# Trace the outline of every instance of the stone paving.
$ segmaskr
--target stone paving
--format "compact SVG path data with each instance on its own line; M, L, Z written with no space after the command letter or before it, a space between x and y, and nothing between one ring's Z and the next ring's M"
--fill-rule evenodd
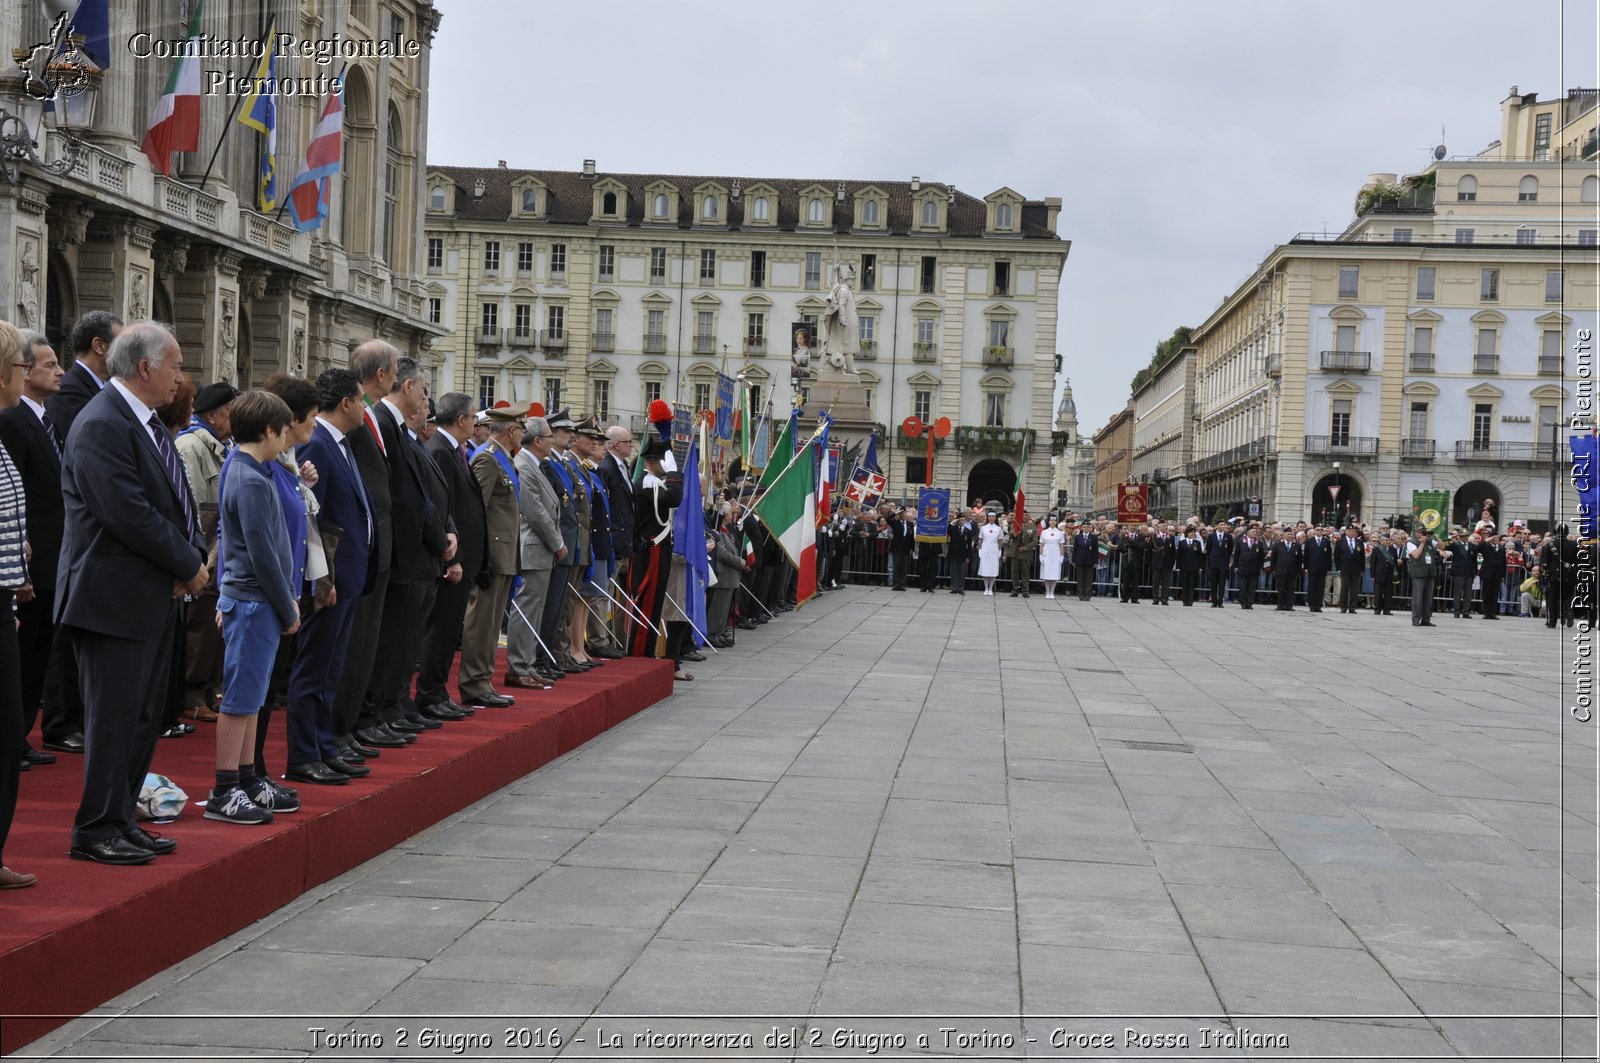
M1437 619L1437 630L1415 630L1404 618L1049 601L847 588L746 635L676 696L39 1042L30 1050L79 1056L228 1054L305 1058L874 1058L926 1054L992 1058L1595 1058L1596 974L1596 730L1569 720L1559 696L1560 639L1537 622ZM751 1036L748 1049L692 1040L708 1034ZM329 1047L341 1030L369 1040ZM241 1011L279 1017L207 1019Z

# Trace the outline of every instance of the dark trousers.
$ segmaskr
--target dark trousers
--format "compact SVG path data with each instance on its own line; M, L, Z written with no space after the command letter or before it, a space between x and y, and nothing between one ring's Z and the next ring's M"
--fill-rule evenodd
M1249 609L1253 608L1259 584L1259 574L1244 576L1239 576L1239 600L1242 608Z
M1080 600L1089 601L1093 595L1096 569L1095 564L1073 565L1075 575L1077 596Z
M1422 578L1413 576L1411 580L1412 608L1412 618L1414 623L1431 622L1434 604L1434 589L1435 581L1433 577Z
M939 554L931 550L924 550L923 554L918 558L918 566L921 590L931 591L936 587L939 558Z
M54 601L53 590L37 590L31 602L15 604L15 632L20 658L20 694L22 710L21 734L25 737L31 733L38 719L44 698L47 676L52 660L51 649L55 628L52 618Z
M1307 573L1307 602L1311 612L1319 612L1324 608L1327 572Z
M1499 600L1500 590L1504 581L1504 573L1493 572L1485 570L1481 575L1481 608L1483 617L1493 617L1499 614Z
M1374 579L1374 606L1373 610L1375 615L1386 615L1391 613L1395 583L1391 580L1383 579Z
M951 591L963 591L966 577L967 562L965 556L958 554L953 554L950 560L948 574Z
M1197 597L1198 570L1187 570L1179 572L1179 588L1180 598L1184 606L1192 606Z
M272 772L266 761L265 746L271 723L277 708L287 706L289 679L297 651L297 636L281 636L277 653L274 662L266 700L258 714L253 759L247 752L245 762L254 763L260 776L270 776ZM301 616L308 618L313 614L310 598L305 596L300 602Z
M904 589L907 583L909 572L912 562L912 555L908 552L897 552L895 554L893 587L897 589Z
M448 700L447 684L452 664L461 642L466 611L472 587L471 581L463 579L453 584L442 580L438 582L421 645L421 661L416 684L416 703L419 707L440 704ZM539 618L530 618L535 624Z
M375 662L362 711L358 718L358 726L367 727L380 722L398 722L407 715L402 700L402 693L414 668L425 616L421 609L428 580L390 580L379 629L379 644L381 651Z
M135 828L134 804L154 755L171 671L173 645L178 633L176 602L147 639L126 639L78 629L72 632L85 711L84 787L73 829L73 845L84 845L124 835Z
M4 846L12 824L19 793L20 763L24 746L23 705L21 690L21 661L19 655L18 641L13 622L13 591L0 591L0 865L3 865Z
M538 655L542 658L548 658L550 654L566 656L566 648L557 644L557 634L571 586L572 565L557 563L550 569L550 580L541 616L538 620L540 637L549 649L549 655L541 648ZM548 664L557 664L556 660L547 660Z
M407 641L404 667L395 699L403 715L412 719L420 719L419 702L412 697L414 681L421 671L422 647L426 629L426 620L431 614L436 599L437 589L443 582L437 579L429 579L416 582L419 591L411 621L406 628Z
M42 698L43 706L42 736L47 741L56 741L84 730L84 719L82 695L79 681L77 661L71 634L57 625L53 630L49 651L49 659Z
M1020 593L1024 597L1030 596L1031 578L1034 559L1025 557L1016 557L1009 560L1010 580L1013 595Z
M667 634L666 641L666 658L678 663L692 647L690 640L692 631L690 623L679 621L668 621L665 626Z
M1138 566L1124 560L1120 578L1119 595L1120 601L1138 604L1140 600Z
M379 572L372 590L358 599L354 606L349 643L333 700L332 723L335 736L343 738L356 729L378 651L380 630L389 585L386 572Z
M1281 573L1275 577L1275 585L1277 604L1278 609L1284 611L1292 610L1294 603L1294 598L1298 577L1289 573Z
M1452 593L1452 612L1454 617L1465 617L1471 612L1471 587L1472 575L1468 574L1458 575L1453 574L1449 577Z
M1228 570L1224 568L1208 568L1209 603L1214 607L1221 608L1226 598L1228 579Z
M1362 575L1358 572L1352 575L1341 573L1340 578L1340 603L1341 611L1356 612L1361 596Z
M348 728L339 731L334 723L335 692L345 666L355 619L364 598L352 601L340 599L335 604L306 617L297 636L297 647L290 674L287 712L288 760L290 765L320 761L337 754L335 734L348 734Z
M1152 574L1152 594L1156 601L1164 603L1170 599L1172 580L1172 567L1162 567L1154 570Z
M224 647L221 633L215 622L219 592L208 587L191 603L186 615L186 659L185 708L200 706L213 709L221 684Z

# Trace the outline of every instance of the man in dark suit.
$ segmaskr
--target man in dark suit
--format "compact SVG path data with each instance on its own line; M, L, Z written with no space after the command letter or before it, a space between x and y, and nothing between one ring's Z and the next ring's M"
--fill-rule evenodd
M1230 567L1233 565L1235 549L1234 538L1222 525L1218 525L1205 539L1205 563L1210 604L1215 608L1222 608L1226 598Z
M1506 550L1491 524L1482 531L1482 540L1477 545L1475 551L1478 564L1482 613L1483 619L1499 619L1500 591L1505 581L1507 567Z
M1332 549L1328 537L1322 534L1322 529L1318 526L1306 540L1304 548L1304 565L1307 578L1307 597L1308 607L1311 612L1320 613L1324 605L1327 575L1332 566Z
M1339 574L1340 590L1340 612L1354 614L1361 595L1362 577L1367 565L1364 540L1359 530L1353 523L1346 527L1345 534L1335 542L1333 554L1334 565Z
M68 339L72 362L61 383L59 390L46 404L59 436L65 441L76 418L86 404L106 386L108 379L106 360L111 345L124 326L122 320L109 312L96 310L85 313L75 322Z
M1465 618L1470 615L1472 602L1471 583L1475 571L1476 559L1472 546L1467 540L1467 533L1465 529L1458 527L1453 529L1451 541L1440 549L1448 557L1448 571L1452 603L1452 613L1455 618Z
M965 510L953 515L949 528L949 541L948 550L949 560L948 573L950 581L950 593L964 595L964 587L971 557L976 541L977 527L972 518L971 512ZM848 532L854 533L853 523Z
M1234 570L1239 579L1239 600L1242 609L1252 609L1266 555L1265 546L1252 526L1239 538L1234 555ZM1226 585L1225 573L1222 586Z
M1177 541L1175 550L1181 600L1184 607L1191 607L1196 600L1199 575L1205 566L1205 544L1197 529L1190 527Z
M61 479L62 442L43 403L58 391L63 371L49 342L39 333L23 331L22 363L25 369L20 403L0 411L0 439L23 480L29 541L31 545L30 584L18 590L16 614L20 655L24 745L23 760L31 765L55 763L54 754L34 750L26 743L43 705L45 717L43 731L45 742L82 752L81 711L66 715L59 694L59 667L54 667L51 649L56 629L53 620L56 572L64 521Z
M111 383L82 409L67 440L63 477L65 518L57 585L56 622L72 630L85 711L86 739L83 797L73 825L72 858L117 865L142 864L177 847L171 839L157 839L137 827L133 805L154 753L171 669L179 596L198 594L209 579L195 505L173 443L153 411L173 399L182 370L182 352L171 331L151 321L129 325L113 343L106 361Z
M1162 525L1150 539L1147 557L1147 566L1150 573L1152 597L1153 602L1164 606L1169 604L1173 572L1176 561L1175 547L1170 526Z
M1398 583L1399 571L1405 557L1394 541L1378 538L1369 557L1369 568L1374 588L1374 615L1391 615L1394 590ZM1403 533L1395 533L1403 538Z
M901 512L891 526L891 551L894 556L894 569L893 590L904 593L911 563L911 557L915 544L915 523L910 510L906 509Z
M448 510L456 526L458 549L453 565L459 567L459 578L452 580L450 569L438 584L423 639L415 700L420 711L426 716L437 705L454 712L469 711L449 698L447 687L450 669L460 642L470 593L484 567L487 549L487 530L483 498L470 469L470 442L474 418L471 398L462 392L448 392L438 400L435 418L438 429L426 445L426 452L448 487Z
M628 586L628 569L635 546L634 489L631 464L636 443L630 431L620 424L607 429L605 453L598 470L609 497L612 546L616 556L615 587L607 589L617 595L617 588ZM611 636L618 647L627 647L632 624L626 610L612 608Z
M474 711L447 700L424 707L413 695L415 681L420 673L423 643L427 632L427 619L431 617L440 587L462 583L463 572L459 564L459 538L451 507L451 489L445 473L427 452L427 442L439 432L433 419L437 414L430 398L420 410L410 415L402 432L404 443L413 450L430 508L426 538L437 538L441 533L456 547L454 555L447 561L441 558L434 565L434 578L417 581L423 592L405 626L405 660L396 702L400 714L412 722L441 724L467 718Z
M1072 540L1070 558L1077 596L1081 601L1088 601L1093 596L1095 571L1098 565L1099 536L1081 524L1076 530Z
M1304 545L1297 537L1284 530L1273 545L1271 556L1278 611L1293 611L1295 593L1300 579Z
M311 462L318 474L313 490L321 507L320 518L342 529L333 560L334 602L305 616L298 635L288 689L288 779L328 785L345 785L349 776L330 765L350 748L348 735L341 745L333 723L334 696L347 656L355 613L375 575L377 560L372 551L378 533L349 439L363 428L364 411L358 379L351 370L329 369L317 377L320 410L311 439L297 449L296 458Z
M387 396L394 380L397 351L382 340L371 340L359 346L351 357L350 369L357 374L363 398L362 423L345 437L361 477L375 531L373 545L374 575L355 607L347 653L333 703L333 727L336 741L341 747L396 748L415 740L380 723L358 728L378 651L379 635L394 550L389 463L372 405Z

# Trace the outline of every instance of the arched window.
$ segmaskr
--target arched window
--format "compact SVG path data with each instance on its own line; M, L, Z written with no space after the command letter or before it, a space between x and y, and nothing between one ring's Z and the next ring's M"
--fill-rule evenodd
M521 195L521 212L531 214L537 212L537 190L533 188L523 188Z
M1581 185L1580 198L1583 203L1593 203L1600 202L1600 177L1592 175L1584 178Z
M923 203L921 215L922 219L921 224L926 227L935 227L938 223L938 212L937 205L934 201L930 200Z
M1458 180L1457 193L1457 202L1471 202L1476 200L1477 190L1477 182L1475 177L1471 175L1464 175Z
M705 220L715 220L718 216L718 197L713 194L708 194L703 197L702 204L702 218Z
M1528 175L1523 177L1519 183L1518 202L1537 202L1538 196L1538 178L1532 175Z
M396 229L400 215L398 210L399 200L403 124L398 108L392 103L388 107L386 145L385 190L383 232L385 262L395 263L395 253L399 245Z
M602 213L608 215L613 215L617 213L618 201L616 193L612 192L607 192L603 195L602 202Z
M668 216L669 198L665 193L659 193L655 196L654 203L653 216L658 219L664 219Z
M823 221L823 204L821 199L813 197L809 202L807 210L807 221L810 223L819 223Z
M1011 205L1007 203L1001 203L996 208L996 229L1011 229L1013 222L1013 209Z
M873 226L879 224L879 205L877 200L869 199L864 202L862 208L862 218L861 220L863 225Z
M430 209L440 211L446 209L446 194L443 186L434 186L430 192Z
M769 220L769 202L766 196L761 196L754 199L753 212L753 220L765 222Z

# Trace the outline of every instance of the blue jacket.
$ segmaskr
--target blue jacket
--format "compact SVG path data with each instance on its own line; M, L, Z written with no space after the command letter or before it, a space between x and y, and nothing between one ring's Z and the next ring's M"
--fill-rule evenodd
M297 459L311 461L318 471L318 478L313 490L321 507L320 518L338 526L342 531L333 561L333 572L336 592L341 599L352 601L369 590L374 580L378 558L368 537L369 504L364 493L364 482L352 468L344 453L324 426L319 423L315 426L311 440L297 448Z
M1207 569L1227 569L1233 559L1234 549L1234 541L1231 534L1213 531L1204 538L1206 565Z
M222 544L223 570L220 582L220 594L234 600L270 603L285 629L295 622L298 593L292 577L293 560L281 501L270 470L238 447L230 455L229 467L220 496L219 540Z

